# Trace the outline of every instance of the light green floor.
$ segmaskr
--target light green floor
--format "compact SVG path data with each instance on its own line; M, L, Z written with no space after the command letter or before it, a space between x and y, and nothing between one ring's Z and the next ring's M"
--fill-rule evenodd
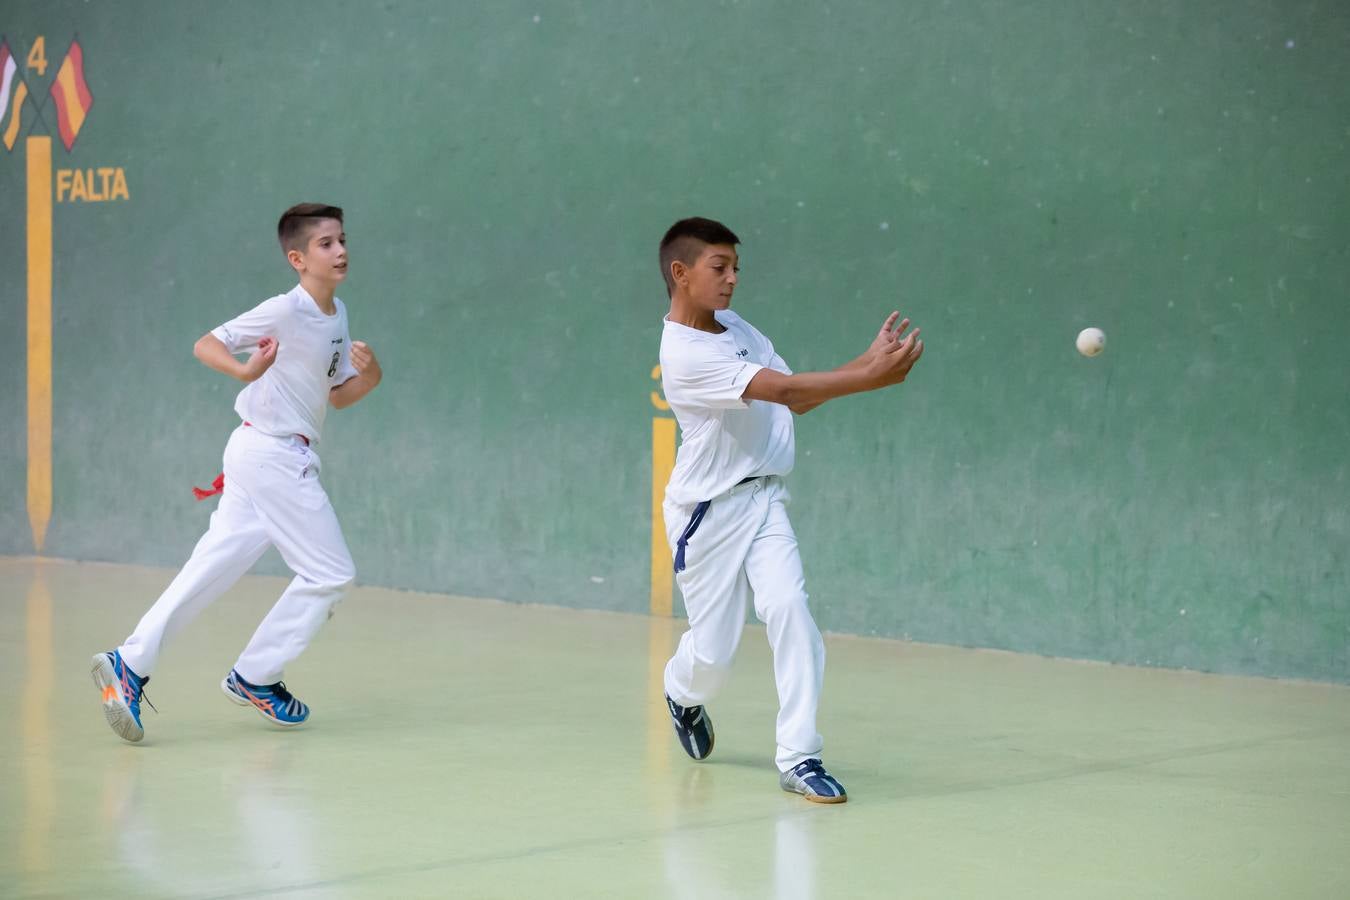
M107 729L88 672L88 657L119 642L173 573L121 566L0 560L0 668L6 726L0 734L0 897L499 897L1350 898L1350 688L1132 669L856 638L831 638L822 719L827 762L851 792L851 803L821 808L780 792L772 764L774 697L763 631L749 629L732 686L713 708L718 750L708 763L693 764L679 751L660 702L659 671L681 623L369 589L355 591L287 680L315 711L305 729L282 733L222 698L216 685L284 582L249 577L178 638L152 680L145 744L125 746Z

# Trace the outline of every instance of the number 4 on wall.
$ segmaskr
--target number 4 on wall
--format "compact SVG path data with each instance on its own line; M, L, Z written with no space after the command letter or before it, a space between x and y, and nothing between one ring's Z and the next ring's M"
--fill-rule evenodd
M36 69L39 77L45 76L45 72L48 65L47 59L45 55L45 36L38 36L32 46L27 56L26 64L28 69Z

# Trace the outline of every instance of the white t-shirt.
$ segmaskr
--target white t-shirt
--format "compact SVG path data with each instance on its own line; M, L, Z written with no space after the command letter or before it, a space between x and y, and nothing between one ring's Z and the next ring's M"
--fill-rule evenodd
M348 322L344 304L334 297L335 313L327 316L303 287L298 285L288 293L271 298L211 331L234 354L253 353L262 337L270 337L277 341L277 356L271 367L257 380L248 384L238 395L234 407L240 417L262 432L278 436L303 435L312 443L318 443L329 402L329 390L358 375L350 360Z
M789 474L794 464L794 426L792 413L785 405L759 400L742 401L745 388L762 367L793 374L767 338L733 311L715 311L715 319L728 330L718 335L665 320L660 352L663 392L680 426L682 439L665 497L676 504L692 504L718 496L749 476Z

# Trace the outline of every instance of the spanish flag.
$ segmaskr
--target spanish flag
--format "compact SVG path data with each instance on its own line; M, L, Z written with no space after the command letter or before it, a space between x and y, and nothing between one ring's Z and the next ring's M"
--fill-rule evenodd
M0 135L3 139L6 150L12 150L17 140L21 126L21 110L28 96L27 86L17 72L17 65L6 42L0 42Z
M74 40L49 90L57 108L59 133L67 151L71 150L93 100L84 76L82 47Z

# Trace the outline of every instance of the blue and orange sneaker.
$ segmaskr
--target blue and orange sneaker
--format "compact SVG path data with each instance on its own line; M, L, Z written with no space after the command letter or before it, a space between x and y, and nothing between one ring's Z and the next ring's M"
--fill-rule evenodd
M142 678L134 673L121 658L118 650L94 655L92 662L91 675L100 692L106 718L109 724L118 735L128 742L140 742L144 736L140 715L140 704L149 676Z
M245 680L233 669L221 683L221 689L232 702L242 706L253 706L257 712L269 721L279 726L290 727L302 724L309 716L309 708L290 693L282 682L266 685L255 685Z

